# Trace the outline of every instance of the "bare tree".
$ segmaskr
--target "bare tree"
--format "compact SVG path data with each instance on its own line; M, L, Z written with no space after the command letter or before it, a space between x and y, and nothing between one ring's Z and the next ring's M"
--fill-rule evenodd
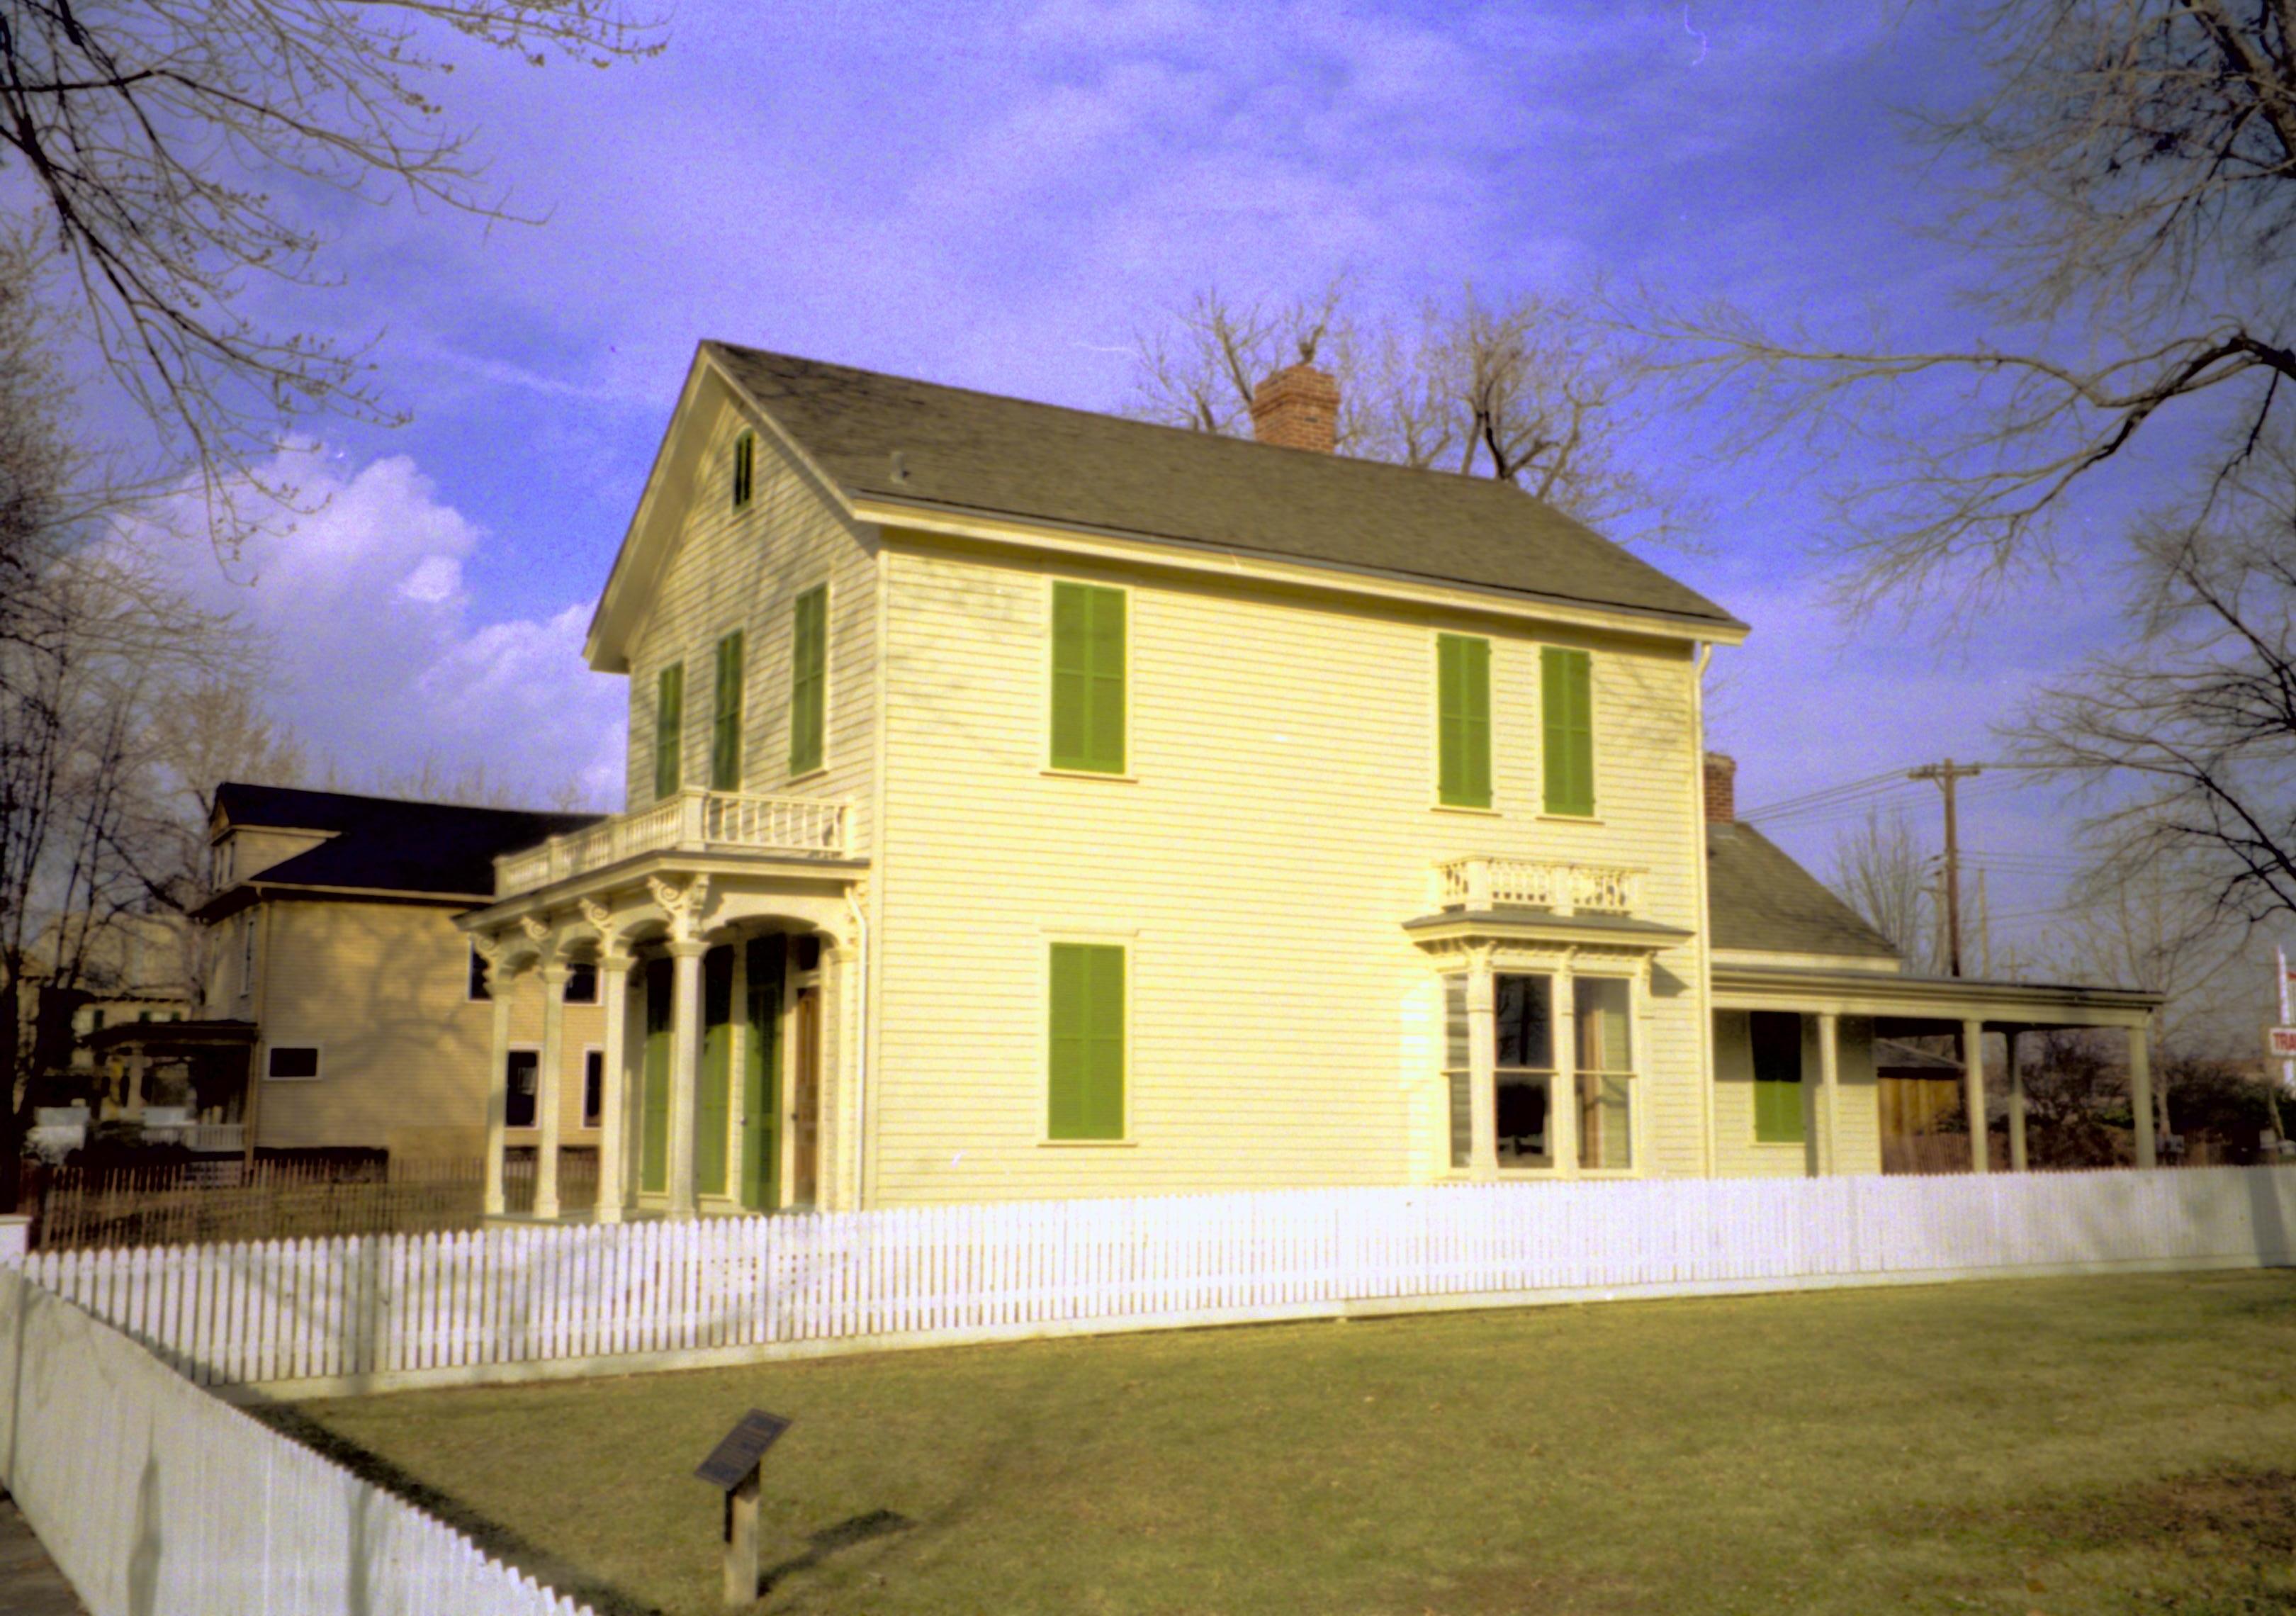
M165 445L201 473L211 516L226 516L260 458L292 421L328 409L387 419L360 351L303 332L268 328L245 311L256 285L324 285L323 236L287 200L308 185L374 201L397 193L493 218L509 217L497 193L483 189L463 135L447 128L426 87L449 69L435 35L439 27L542 63L553 54L601 64L660 49L659 28L612 0L377 0L354 6L318 0L0 0L0 159L12 158L39 200L110 372L151 420Z
M1932 899L1933 859L1924 852L1904 812L1884 813L1875 806L1859 825L1837 836L1833 855L1833 889L1849 906L1892 944L1910 965L1923 971L1937 969Z
M1417 467L1502 478L1585 521L1642 539L1679 537L1691 512L1684 493L1630 463L1622 446L1643 423L1651 370L1644 349L1576 299L1529 293L1493 305L1468 287L1455 303L1427 301L1409 318L1357 319L1340 284L1286 304L1239 302L1206 290L1136 340L1134 412L1146 418L1225 435L1249 436L1250 397L1257 384L1283 366L1306 359L1332 371L1341 384L1338 452Z
M1947 227L1989 271L1974 303L1997 333L1964 346L1906 351L1882 340L1845 344L1763 324L1732 308L1630 310L1629 327L1671 344L1671 364L1707 390L1731 389L1745 419L1766 430L1801 429L1819 448L1847 451L1842 544L1861 597L1909 599L1951 579L1978 588L1999 582L2022 563L2052 560L2068 527L2070 496L2140 441L2168 456L2187 440L2171 417L2218 431L2185 469L2201 502L2244 462L2296 397L2296 349L2288 290L2296 264L2296 16L2284 0L1997 0L1977 12L1970 34L1989 55L1990 84L1972 103L1921 125L1945 163L1973 159L1978 175Z

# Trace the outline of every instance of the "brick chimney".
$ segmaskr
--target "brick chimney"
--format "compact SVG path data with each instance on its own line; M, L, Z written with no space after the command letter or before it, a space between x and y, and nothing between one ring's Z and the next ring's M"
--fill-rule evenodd
M1729 824L1734 821L1734 777L1737 766L1732 757L1710 751L1704 756L1704 789L1705 817L1709 823Z
M1272 373L1255 387L1250 407L1255 439L1262 443L1331 454L1335 451L1340 391L1334 376L1304 361Z

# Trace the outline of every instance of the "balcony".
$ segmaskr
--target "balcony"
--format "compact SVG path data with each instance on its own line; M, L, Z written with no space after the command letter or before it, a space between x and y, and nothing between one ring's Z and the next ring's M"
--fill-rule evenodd
M646 809L619 816L495 859L496 898L511 898L649 854L668 852L691 854L767 853L801 857L841 858L849 856L850 807L842 801L824 799L765 797L690 788Z
M1645 868L1538 859L1472 857L1447 861L1437 865L1438 903L1445 910L1488 911L1496 908L1538 909L1560 917L1576 915L1630 917L1642 913Z

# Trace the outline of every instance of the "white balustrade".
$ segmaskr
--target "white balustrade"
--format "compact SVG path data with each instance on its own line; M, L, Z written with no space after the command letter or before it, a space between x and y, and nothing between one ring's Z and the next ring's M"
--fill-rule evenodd
M849 806L838 800L758 796L690 788L648 808L618 816L496 859L496 895L500 898L535 890L650 853L748 851L834 857L849 851Z
M1641 910L1643 881L1647 872L1640 867L1514 857L1470 857L1438 865L1439 901L1444 906L1484 910L1497 906L1541 908L1561 915L1579 913L1629 916Z

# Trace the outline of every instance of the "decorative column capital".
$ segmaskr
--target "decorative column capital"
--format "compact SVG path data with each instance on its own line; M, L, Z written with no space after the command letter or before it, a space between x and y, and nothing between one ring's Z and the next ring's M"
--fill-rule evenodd
M671 939L666 944L666 950L672 958L680 960L703 957L712 947L703 939L693 937L677 937Z
M649 877L648 887L652 898L668 918L673 941L695 939L699 934L701 915L709 896L709 876L696 874L681 888L659 877Z

